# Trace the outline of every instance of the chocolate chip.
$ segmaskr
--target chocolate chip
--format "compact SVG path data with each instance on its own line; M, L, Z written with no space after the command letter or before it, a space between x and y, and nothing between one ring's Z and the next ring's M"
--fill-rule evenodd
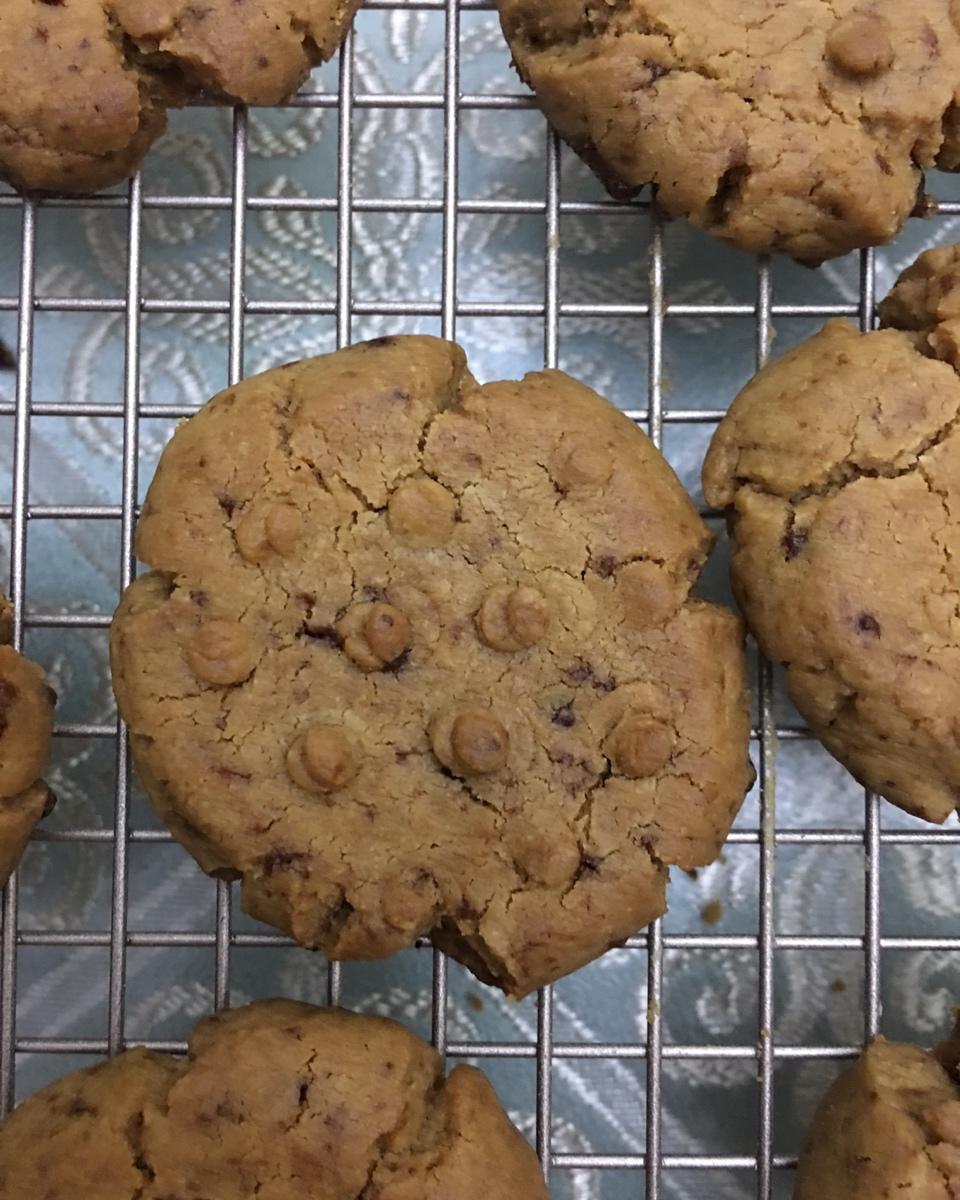
M316 601L316 596L314 593L300 592L295 597L295 601L298 606L305 611L312 611Z
M386 590L382 587L378 586L368 585L363 588L362 593L363 599L367 601L384 601L386 598Z
M577 659L571 667L567 669L564 673L566 677L570 682L577 683L582 683L591 678L594 672L591 667L584 659Z
M206 593L198 588L190 591L190 600L199 607L204 607L208 602L208 597Z
M305 620L301 625L297 635L304 637L308 637L313 640L327 643L336 648L341 647L341 640L335 628L330 625L312 625Z
M221 494L217 498L219 505L229 518L232 515L236 507L236 501L231 497L225 494Z
M643 64L650 74L650 82L654 82L664 76L670 73L670 69L662 65L651 60L644 60Z
M591 566L595 573L602 578L608 578L614 573L617 567L617 560L614 555L605 554L591 559Z
M593 685L595 689L602 692L609 693L616 689L617 683L615 678L612 675L602 679L595 679Z
M362 343L363 348L370 349L392 346L396 343L396 338L392 336L381 336Z
M881 627L877 619L872 614L865 612L861 612L857 618L856 625L858 632L862 633L868 636L879 639L881 635Z
M579 864L574 875L574 881L577 881L587 874L594 875L599 873L601 862L599 859L591 855L581 853Z
M799 555L809 540L809 534L807 530L791 525L784 534L780 542L784 551L785 561L790 561Z
M408 647L401 652L395 659L384 665L383 670L388 673L399 674L408 665L410 658L410 648Z
M552 722L565 728L571 728L576 722L576 718L571 705L569 703L553 711L551 718Z
M278 872L293 870L302 877L306 877L308 873L306 864L310 861L310 854L277 848L267 853L263 858L262 863L264 875L269 877Z
M875 159L879 168L884 175L888 176L892 176L894 172L892 165L886 157L877 151L875 154Z

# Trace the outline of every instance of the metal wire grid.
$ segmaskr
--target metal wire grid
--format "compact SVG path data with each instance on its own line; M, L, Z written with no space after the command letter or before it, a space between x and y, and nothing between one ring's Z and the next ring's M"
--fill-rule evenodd
M13 503L0 509L11 528L10 594L14 609L14 646L21 647L26 627L103 628L110 618L95 613L32 615L28 612L25 565L30 522L79 518L120 522L123 587L134 577L133 538L137 507L139 421L144 418L188 416L192 408L140 403L140 317L147 313L225 313L229 324L229 384L243 377L245 317L273 313L336 316L337 346L348 345L355 315L439 316L443 337L455 338L458 317L542 317L544 364L556 366L562 317L633 317L646 319L649 363L647 408L627 411L660 446L665 423L715 424L724 410L671 410L663 399L662 347L665 320L688 316L746 318L755 321L757 365L766 363L775 316L853 316L867 329L875 318L873 252L862 253L859 304L776 305L768 261L757 263L755 301L750 304L669 304L665 301L663 243L659 218L648 203L563 201L560 186L560 147L547 132L543 200L460 200L458 193L458 120L466 109L528 109L533 103L526 94L469 95L460 93L460 12L493 8L489 0L366 0L369 9L442 10L445 22L444 84L442 94L356 93L352 33L340 51L338 92L300 95L290 105L339 109L337 190L335 198L271 198L247 196L247 113L242 107L234 111L232 188L229 196L144 196L139 175L130 182L128 195L30 200L2 193L0 207L20 209L23 241L18 295L0 297L0 311L16 311L18 324L15 401L0 404L0 415L14 417ZM759 906L757 935L665 934L659 921L626 945L647 951L648 1033L645 1044L560 1043L553 1039L551 988L538 995L536 1042L455 1042L448 1037L446 959L433 951L432 1038L439 1051L451 1059L534 1059L536 1075L535 1144L545 1175L574 1168L641 1171L648 1200L664 1195L664 1174L674 1168L754 1170L756 1196L770 1197L774 1169L794 1166L795 1159L772 1154L775 1061L855 1056L861 1046L774 1045L774 955L777 950L856 950L864 957L863 1038L880 1027L880 950L960 950L960 938L880 937L880 845L960 843L960 830L882 831L877 798L866 793L863 831L778 828L774 776L778 740L808 737L803 727L775 724L771 667L757 660L760 820L758 828L733 832L730 843L759 846ZM130 828L130 763L123 724L59 724L56 736L113 739L117 747L114 828L37 832L38 840L109 843L113 849L113 902L110 929L98 932L19 930L16 875L10 880L3 899L0 944L0 1117L13 1103L16 1052L113 1054L124 1047L125 956L129 947L211 947L215 956L215 1007L229 1003L232 948L292 945L288 938L271 932L236 933L231 929L230 884L216 883L216 924L211 932L127 931L127 854L131 844L169 842L167 833ZM661 1072L664 1059L738 1059L756 1062L760 1104L755 1155L661 1153ZM755 1045L663 1044L661 1025L665 949L756 950L759 970L758 1025ZM555 1060L646 1059L646 1148L643 1154L561 1153L551 1147L551 1080ZM17 950L24 946L109 947L108 1033L106 1039L24 1038L16 1033ZM125 366L122 404L33 403L31 392L35 312L95 312L125 314ZM352 196L352 113L371 107L441 109L444 121L444 187L441 199L362 199ZM123 417L122 498L121 505L27 505L31 416ZM255 302L245 295L246 216L263 209L335 212L338 219L335 301ZM862 845L866 872L864 936L775 934L774 866L779 845ZM35 295L37 211L44 206L124 209L128 226L125 295L102 299ZM443 214L441 302L356 302L352 300L351 221L354 212ZM141 294L141 228L145 209L229 209L232 218L229 293L225 300L160 299ZM561 214L616 213L652 224L648 304L560 302L558 278ZM472 303L460 298L457 286L457 223L462 213L543 215L546 284L542 303ZM340 999L340 965L330 964L327 999L333 1005ZM147 1041L155 1050L183 1051L182 1042ZM940 212L960 212L960 204L944 202Z

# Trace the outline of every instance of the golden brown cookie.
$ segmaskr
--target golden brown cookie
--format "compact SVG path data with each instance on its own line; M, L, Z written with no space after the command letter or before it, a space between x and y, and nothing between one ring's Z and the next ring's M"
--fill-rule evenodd
M0 175L22 190L90 191L117 183L133 173L166 124L166 111L206 92L228 101L261 105L280 103L295 92L315 65L332 56L361 0L163 0L4 0L0 5Z
M940 823L956 808L960 791L960 435L960 349L960 248L928 251L902 278L880 310L886 329L863 335L845 321L836 321L760 373L737 398L715 435L703 472L707 502L730 510L733 584L740 605L765 654L786 665L791 698L825 746L866 785L916 815Z
M537 1157L509 1121L482 1072L460 1065L444 1080L440 1058L428 1045L393 1021L275 999L223 1013L201 1022L193 1032L187 1061L137 1048L97 1066L65 1076L24 1102L0 1128L0 1195L25 1200L167 1200L214 1196L219 1200L356 1200L360 1195L371 1200L547 1200Z
M0 887L4 884L16 865L36 823L53 805L53 795L40 777L48 758L52 731L55 694L46 684L42 670L16 652L10 645L12 626L10 604L6 597L0 594Z
M730 612L689 596L712 538L666 462L631 422L595 393L555 370L478 387L459 347L430 337L386 338L268 372L222 393L177 432L161 460L138 531L137 552L153 569L126 592L111 633L114 682L141 777L168 826L206 869L242 877L246 910L338 958L382 957L427 935L485 979L518 996L589 961L663 912L668 863L692 868L716 857L751 779L741 626Z
M818 262L852 249L891 241L915 206L924 167L960 168L960 13L955 0L672 0L498 0L503 29L518 69L556 129L597 172L614 196L626 197L652 182L661 207L748 251L781 251L806 262Z
M834 1082L818 1107L798 1168L794 1200L900 1200L951 1200L960 1194L960 1084L957 1073L960 1025L953 1038L931 1054L913 1045L892 1043L878 1037L855 1063Z

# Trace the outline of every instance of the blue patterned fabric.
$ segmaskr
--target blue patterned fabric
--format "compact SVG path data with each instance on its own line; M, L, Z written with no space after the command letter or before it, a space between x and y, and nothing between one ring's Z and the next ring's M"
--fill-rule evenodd
M725 407L754 368L755 325L748 316L668 316L664 328L664 450L686 486L699 500L699 466L713 426L671 420L671 414ZM664 1045L753 1046L758 1035L756 950L673 948L664 956ZM752 1059L670 1057L663 1065L664 1154L754 1154L758 1118L757 1064ZM642 1057L555 1060L553 1147L556 1151L637 1154L644 1151L646 1070ZM121 568L119 521L38 519L30 523L27 562L28 612L110 614ZM852 1045L862 1041L862 951L785 949L775 955L775 1032L778 1045ZM35 320L34 404L119 404L122 400L125 320L122 312L39 312ZM360 200L443 198L443 111L362 106L353 111L353 195ZM563 215L559 234L559 297L562 304L646 304L652 220L641 211ZM102 1038L106 1035L109 948L102 946L24 946L19 953L18 1037ZM31 421L29 496L32 505L116 505L120 503L123 424L117 417L34 415ZM356 305L441 303L442 214L356 211L353 220L353 297ZM249 300L284 304L336 299L336 212L249 209L246 290ZM142 291L145 300L226 300L229 296L231 211L148 207L143 216ZM43 206L38 217L37 297L122 298L127 273L125 209ZM29 848L19 877L22 931L110 930L111 845L39 841ZM290 108L249 114L248 192L251 197L336 197L337 110ZM465 213L458 226L458 296L462 303L543 303L545 232L543 215ZM788 844L777 855L775 925L781 934L863 933L863 847ZM228 325L225 313L146 313L142 325L142 403L197 407L226 382ZM540 199L544 195L546 130L537 111L469 109L462 114L459 187L462 200ZM647 1033L646 952L611 952L556 987L555 1042L643 1044ZM131 947L127 953L126 1031L129 1038L181 1039L213 1002L213 948ZM443 23L440 12L375 10L357 21L355 91L443 93ZM649 327L645 316L568 316L559 321L559 364L630 411L646 409ZM885 846L881 866L884 935L954 935L960 880L950 846ZM215 889L177 845L137 842L129 848L129 930L213 931ZM720 861L693 878L675 871L665 933L755 935L758 922L758 847L730 845ZM143 170L145 196L231 194L231 114L206 108L178 114ZM774 773L780 827L863 829L863 794L846 772L810 740L783 740ZM883 954L884 1031L928 1043L944 1029L960 988L957 955L895 948ZM63 723L109 724L114 717L103 629L29 629L26 648L51 670ZM667 304L752 305L756 292L756 262L678 223L664 232ZM46 828L112 828L116 751L110 738L59 737L51 779L61 801ZM391 1014L430 1035L432 955L414 950L385 963L344 966L342 1002L359 1010ZM544 332L540 316L460 316L456 329L479 379L513 376L543 364ZM237 948L232 954L231 1001L280 994L324 1002L327 970L322 957L294 949ZM536 1037L536 1003L512 1004L450 965L450 1039L532 1044ZM335 316L251 314L245 324L247 372L335 348ZM781 1059L775 1068L775 1153L795 1155L813 1106L838 1064L824 1059ZM493 13L462 12L462 91L519 92ZM774 304L858 304L860 260L851 257L813 272L783 261L773 266ZM667 1169L661 1195L736 1200L755 1194L752 1172ZM580 1200L622 1200L643 1195L642 1171L557 1171L553 1194ZM878 296L922 247L956 239L956 217L912 223L896 245L876 254ZM483 1062L517 1122L533 1129L535 1060L529 1055ZM16 297L19 277L20 209L0 207L0 297ZM90 1057L19 1054L18 1097ZM439 316L356 315L352 336L440 330ZM175 421L148 416L139 424L141 493ZM584 166L563 151L562 200L604 198ZM775 354L818 328L822 317L776 317ZM10 504L13 417L0 414L0 506ZM704 576L705 591L727 597L722 545ZM130 821L136 830L160 827L137 788ZM736 827L756 831L759 805L755 789ZM0 339L16 345L16 315L0 309ZM886 805L883 828L922 827ZM960 197L958 182L936 177L931 185L940 198ZM313 88L336 90L336 65L315 74ZM0 580L9 557L9 525L0 521ZM13 399L14 375L0 371L0 405ZM777 718L797 725L797 716L777 690ZM790 1173L779 1171L774 1194L789 1196ZM260 929L237 912L236 930Z

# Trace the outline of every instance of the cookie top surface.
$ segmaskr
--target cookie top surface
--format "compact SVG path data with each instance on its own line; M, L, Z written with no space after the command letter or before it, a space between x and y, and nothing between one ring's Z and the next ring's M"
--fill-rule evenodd
M895 0L665 0L498 0L503 28L519 71L558 131L597 172L614 195L630 195L648 182L655 184L661 207L749 251L780 251L811 263L892 239L915 206L923 166L960 166L960 124L954 102L960 83L960 9L955 0L908 4Z
M714 859L749 783L747 708L739 621L728 611L689 597L711 538L674 474L644 435L607 401L558 371L478 387L458 346L434 338L388 338L269 372L222 393L175 435L153 480L138 533L138 554L155 570L130 588L113 622L113 677L141 776L171 828L207 868L240 872L248 911L339 957L380 957L427 933L487 979L517 994L572 970L662 912L667 862L690 866Z
M52 803L52 795L40 778L49 755L55 695L46 684L42 669L16 652L10 644L12 629L12 612L8 599L0 593L0 887L4 883L16 864L33 827Z
M136 169L150 145L165 128L165 110L205 91L229 100L253 104L277 104L295 92L314 65L333 55L360 0L206 0L202 5L183 0L5 0L0 6L0 174L23 190L90 191L122 181Z
M508 1120L486 1078L474 1068L460 1065L444 1080L440 1060L428 1045L392 1021L276 999L208 1018L194 1030L186 1062L139 1048L60 1079L23 1103L0 1129L0 1191L4 1196L72 1200L81 1196L112 1200L216 1197L220 1200L357 1200L442 1200L453 1195L468 1200L547 1200L537 1157Z
M960 1192L960 1087L957 1080L957 1051L960 1045L955 1038L931 1054L913 1045L876 1040L833 1084L819 1106L799 1162L794 1200L875 1200L879 1197L909 1196L921 1200L949 1200Z
M760 373L737 398L714 438L703 472L708 502L731 510L733 587L749 624L768 656L787 665L791 697L822 741L863 783L916 815L941 822L955 809L960 781L960 565L960 378L960 248L929 251L901 279L880 311L887 328L863 335L843 320L834 322Z

